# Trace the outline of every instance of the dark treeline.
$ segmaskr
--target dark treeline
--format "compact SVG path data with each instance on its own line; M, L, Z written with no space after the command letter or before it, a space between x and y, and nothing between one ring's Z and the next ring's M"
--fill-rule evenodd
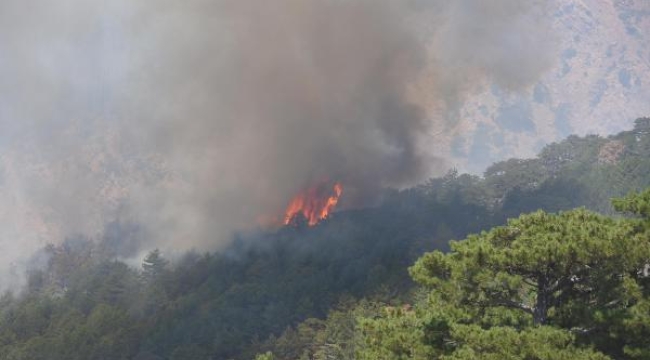
M544 148L536 159L513 159L490 166L482 177L454 172L407 190L386 190L378 207L340 212L316 227L286 227L274 232L241 236L220 253L189 253L171 263L158 251L151 251L137 270L118 260L124 250L125 238L137 232L137 227L111 230L100 243L77 238L42 250L47 265L30 273L26 290L20 295L5 294L0 301L0 359L249 359L269 350L278 359L318 358L324 349L336 349L337 358L354 358L355 348L357 318L374 318L394 309L403 315L411 313L406 305L419 301L427 293L413 283L407 269L428 250L449 250L449 242L505 223L507 219L540 209L552 212L583 206L605 214L614 214L610 199L650 186L650 118L636 120L634 129L605 138L596 136L572 137Z

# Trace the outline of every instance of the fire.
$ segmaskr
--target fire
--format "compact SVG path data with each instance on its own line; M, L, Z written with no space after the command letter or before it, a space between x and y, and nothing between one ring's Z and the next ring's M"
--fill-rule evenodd
M284 219L284 224L288 225L295 221L297 216L301 215L306 219L308 226L313 226L328 217L335 208L343 191L343 187L341 183L335 182L330 190L328 183L321 183L307 189L293 198L287 207Z

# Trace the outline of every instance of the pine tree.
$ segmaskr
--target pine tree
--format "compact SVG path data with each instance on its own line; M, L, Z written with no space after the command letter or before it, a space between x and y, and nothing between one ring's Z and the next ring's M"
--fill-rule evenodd
M434 252L423 255L410 270L412 277L431 291L427 301L413 310L391 310L383 317L361 320L366 344L358 353L361 359L570 359L647 359L650 355L650 281L648 276L650 260L650 190L640 194L634 194L614 202L617 209L635 214L641 218L611 218L582 209L552 214L540 211L509 220L507 224L460 241L451 242L451 253Z

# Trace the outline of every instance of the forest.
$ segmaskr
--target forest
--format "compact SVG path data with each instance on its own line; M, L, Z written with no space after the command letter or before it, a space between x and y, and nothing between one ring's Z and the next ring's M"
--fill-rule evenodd
M41 249L47 265L30 271L25 290L0 297L0 359L15 360L133 359L144 360L255 359L259 360L334 359L650 359L650 189L650 118L639 118L632 129L612 136L572 136L543 148L535 159L510 159L493 164L480 176L451 172L410 189L385 189L376 207L339 211L313 228L296 224L276 230L239 234L225 250L209 253L190 252L173 261L157 248L149 252L138 269L120 260L125 242L139 231L138 225L108 224L100 242L78 237Z

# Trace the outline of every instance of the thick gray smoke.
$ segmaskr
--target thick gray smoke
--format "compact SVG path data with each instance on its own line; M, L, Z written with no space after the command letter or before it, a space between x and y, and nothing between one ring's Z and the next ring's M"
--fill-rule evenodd
M290 197L313 183L324 180L341 181L345 186L343 206L356 206L369 200L382 186L405 186L444 169L444 162L433 153L427 139L432 125L440 125L471 90L493 81L514 89L530 83L549 65L544 48L550 44L542 5L514 0L487 1L295 0L186 0L113 0L4 0L0 5L0 123L4 130L0 140L2 172L0 194L2 268L9 269L46 242L57 242L75 232L98 237L106 222L119 221L140 223L148 234L149 247L213 248L228 241L233 231L249 228L270 217L280 216Z

